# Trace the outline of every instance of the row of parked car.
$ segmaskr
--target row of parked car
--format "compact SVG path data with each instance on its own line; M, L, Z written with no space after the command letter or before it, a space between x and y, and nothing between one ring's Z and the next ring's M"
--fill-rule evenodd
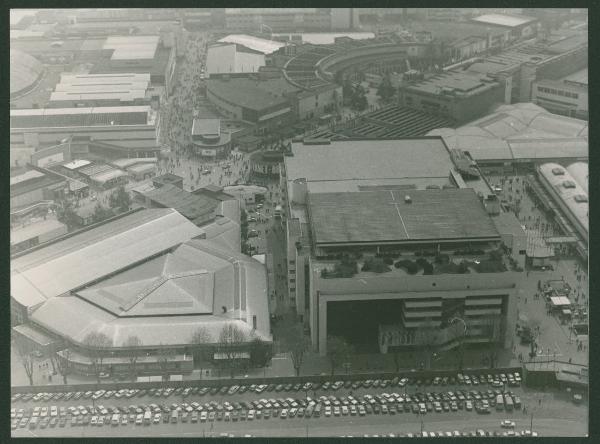
M430 412L454 412L461 410L489 413L489 408L494 405L498 396L514 400L515 409L521 407L520 399L511 392L489 389L485 391L473 390L468 391L464 390L407 394L395 392L377 394L351 395L346 396L322 395L313 399L309 396L302 398L265 398L251 401L229 402L210 401L202 404L198 402L173 403L169 405L155 403L124 406L83 405L66 407L46 406L27 408L11 408L11 419L13 429L20 427L43 428L47 427L64 426L69 422L72 426L85 425L100 426L109 425L144 424L189 422L236 421L249 421L274 417L284 419L297 417L306 418L325 416L365 416L369 414L383 414L394 415L404 413L426 414Z
M429 438L438 437L452 438L467 437L538 437L539 433L528 429L520 431L509 430L504 432L498 430L488 431L481 429L476 430L468 431L444 431L430 432L426 431L414 433L400 433L396 434L392 433L384 434L364 434L363 438L390 438L403 437L412 438L425 437ZM342 435L341 438L353 438L353 435Z
M129 398L149 396L153 397L166 398L172 395L186 397L193 395L231 395L248 392L260 393L267 392L306 392L320 390L327 390L336 391L343 388L356 390L366 388L404 387L408 385L415 385L419 387L456 385L477 386L487 384L495 388L508 386L513 387L518 387L522 381L519 372L505 374L503 373L498 374L476 375L459 374L455 377L437 377L429 379L405 378L397 377L390 379L375 379L351 381L341 381L317 383L310 382L291 384L262 384L204 387L139 389L103 390L81 392L22 394L18 393L12 396L12 402L21 401L47 402L61 400L66 401L70 400L89 399L98 400L102 398L109 399Z

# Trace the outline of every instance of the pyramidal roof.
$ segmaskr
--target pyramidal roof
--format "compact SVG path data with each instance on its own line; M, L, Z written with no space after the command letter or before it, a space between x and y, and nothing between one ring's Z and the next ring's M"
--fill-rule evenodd
M78 296L120 317L186 314L208 314L213 312L214 277L213 273L185 258L179 257L171 252L153 260L148 263L125 272L113 278L78 292Z

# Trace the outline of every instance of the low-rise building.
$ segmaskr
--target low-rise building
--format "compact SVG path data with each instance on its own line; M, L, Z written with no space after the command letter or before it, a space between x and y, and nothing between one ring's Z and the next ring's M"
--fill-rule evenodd
M433 114L450 118L457 122L466 122L488 112L493 106L504 102L504 86L485 75L477 75L461 72L448 72L432 76L422 81L409 84L401 88L401 98L403 105Z
M558 80L542 79L535 82L532 87L532 102L554 113L587 120L589 112L588 79L588 70L586 68Z
M231 134L227 131L222 131L220 119L194 119L192 126L192 145L195 153L203 157L214 158L220 158L227 157L231 150Z

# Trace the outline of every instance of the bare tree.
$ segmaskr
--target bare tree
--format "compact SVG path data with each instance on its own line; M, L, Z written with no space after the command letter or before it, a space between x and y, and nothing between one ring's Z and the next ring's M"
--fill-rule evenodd
M194 332L191 339L191 343L194 344L195 348L194 358L198 358L196 363L199 365L201 377L202 377L202 373L204 361L202 346L205 346L214 342L213 338L209 330L203 326L199 326Z
M98 383L100 383L100 375L102 372L103 360L112 344L112 340L108 336L103 333L97 332L92 332L87 334L83 340L84 345L89 348L92 367Z
M425 352L425 366L427 369L431 368L431 358L433 347L437 343L438 337L439 332L437 327L433 323L432 318L428 318L416 329L416 344L421 346Z
M167 380L168 378L169 361L175 358L176 354L175 350L172 348L163 346L161 343L157 352L157 360L162 373L163 381Z
M59 373L63 378L63 382L65 385L68 384L67 378L71 371L71 365L70 361L71 355L71 351L68 349L64 349L62 352L62 357L58 355L57 351L54 352L54 360L56 363L56 367Z
M128 354L129 358L132 377L132 380L135 380L137 375L137 370L136 368L138 359L139 359L141 351L142 343L141 339L135 335L130 335L124 342L122 346L129 349Z
M503 343L506 327L506 323L500 315L486 317L483 324L483 334L487 336L490 342L488 358L490 368L495 368L497 364L497 359L498 351L503 348Z
M230 369L231 378L233 378L236 369L240 364L239 354L247 340L246 334L236 325L231 322L223 327L219 334L217 349L224 359L222 365Z
M25 346L22 342L17 340L15 343L15 347L20 360L22 364L29 379L30 385L33 386L34 384L33 379L34 363L34 359L29 348Z
M306 351L308 351L310 346L310 340L304 333L303 328L301 324L296 324L290 331L286 340L287 346L291 354L292 362L297 376L300 376L300 371Z
M344 338L336 336L329 336L327 339L327 355L330 361L331 367L331 375L333 376L336 368L341 364L349 361L351 357L354 352L353 346L348 343Z

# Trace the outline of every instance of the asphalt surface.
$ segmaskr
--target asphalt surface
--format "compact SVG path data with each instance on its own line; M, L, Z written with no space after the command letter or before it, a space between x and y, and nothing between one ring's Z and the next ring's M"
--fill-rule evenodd
M86 436L204 436L219 436L222 432L235 435L298 437L311 436L340 436L344 435L361 436L365 434L415 433L421 431L421 417L405 412L394 415L384 414L368 414L364 416L333 416L307 419L298 417L285 419L276 418L231 422L222 421L172 424L164 423L148 425L127 425L95 427L91 426L71 426L69 421L65 427L29 430L29 428L13 430L13 436ZM574 405L556 392L539 392L520 387L512 387L513 393L520 397L523 405L528 411L526 416L522 409L509 412L492 410L489 415L481 415L473 411L460 410L456 412L428 413L422 417L424 431L452 431L469 432L478 429L489 431L501 431L500 422L506 418L516 422L516 431L530 429L531 417L533 412L533 429L543 436L584 436L587 432L587 405ZM145 397L100 399L94 402L96 406L124 406L156 403L166 405L197 402L251 401L266 398L305 398L305 392L265 392L260 394L249 392L243 394L206 396L192 395L185 397L172 395L167 398ZM351 392L357 398L365 394L404 393L404 387L371 388L353 390L342 388L338 390L316 390L316 397L323 395L346 396ZM418 392L443 392L457 390L488 390L489 385L464 386L430 386L426 387L406 386L406 393L411 394ZM10 407L31 409L35 406L75 406L92 404L91 398L78 400L42 402L14 402ZM312 389L307 395L315 398Z

